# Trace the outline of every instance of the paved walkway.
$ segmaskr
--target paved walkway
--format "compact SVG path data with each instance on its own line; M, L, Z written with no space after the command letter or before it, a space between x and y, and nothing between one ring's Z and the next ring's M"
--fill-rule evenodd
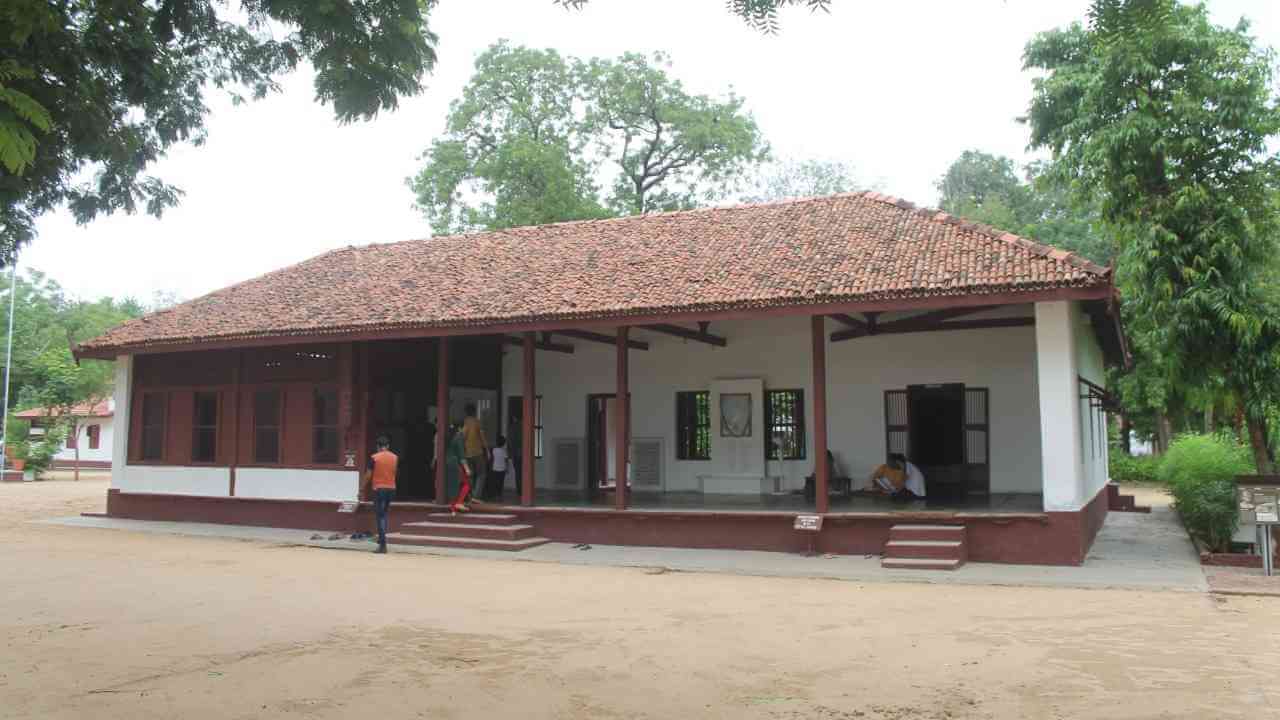
M479 550L393 546L391 552L480 558L496 560L653 568L653 572L704 572L777 577L802 577L864 582L911 582L1206 592L1208 588L1194 549L1176 517L1159 498L1142 497L1139 501L1153 504L1152 514L1111 513L1083 566L1075 567L970 563L954 572L881 569L878 556L806 556L773 552L594 545L590 550L578 550L567 544L552 543L517 553ZM318 534L327 539L332 533L244 526L133 520L98 517L71 517L41 521L60 525L210 537L370 552L372 545L366 541L310 539Z

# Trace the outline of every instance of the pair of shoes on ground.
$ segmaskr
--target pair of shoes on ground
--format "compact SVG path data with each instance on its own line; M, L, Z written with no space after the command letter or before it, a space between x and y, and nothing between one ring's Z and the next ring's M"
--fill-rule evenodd
M585 543L580 543L573 545L573 549L580 550L588 550L592 549L592 545Z

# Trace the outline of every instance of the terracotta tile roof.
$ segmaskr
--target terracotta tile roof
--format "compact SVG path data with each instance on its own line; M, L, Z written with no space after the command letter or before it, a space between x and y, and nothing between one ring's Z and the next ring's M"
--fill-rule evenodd
M1068 288L1104 288L1110 284L1109 270L1072 254L884 195L868 192L772 203L516 228L491 232L340 249L116 327L79 347L82 354L100 354L149 346L302 335L332 335L362 331L483 326L813 305L823 303L937 298L943 306L946 298Z
M93 404L84 403L73 406L71 412L71 416L84 417L111 417L113 413L112 402L109 398ZM52 411L48 408L36 407L16 412L13 416L24 419L33 419L44 418L58 415L57 411Z

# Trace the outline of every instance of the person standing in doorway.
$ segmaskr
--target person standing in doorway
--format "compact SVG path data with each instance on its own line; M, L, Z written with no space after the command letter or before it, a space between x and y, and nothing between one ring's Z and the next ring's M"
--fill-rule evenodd
M486 463L488 458L489 448L483 429L477 416L476 404L470 403L465 406L465 416L462 428L466 458L472 474L471 479L473 486L483 498L485 488L486 470Z
M505 479L510 463L507 448L507 441L505 436L499 435L496 440L494 449L492 451L492 462L489 475L489 485L486 499L500 499L504 489Z
M375 553L386 554L386 537L388 526L389 509L395 494L398 456L390 451L390 439L385 435L380 435L376 441L377 451L371 457L371 464L368 474L368 484L372 486L377 532L377 547Z
M450 505L450 513L467 512L471 509L467 504L468 497L472 491L471 479L472 472L465 457L465 449L464 434L461 428L455 425L451 430L450 439L446 447L445 457L448 486L447 493L457 493Z
M523 428L519 418L513 415L509 419L509 427L507 449L512 471L516 493L522 497L522 456Z

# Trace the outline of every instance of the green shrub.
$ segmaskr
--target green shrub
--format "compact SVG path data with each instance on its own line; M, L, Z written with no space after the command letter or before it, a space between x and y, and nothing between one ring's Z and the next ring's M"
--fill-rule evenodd
M1159 481L1158 474L1160 459L1152 456L1132 456L1124 454L1121 450L1113 449L1109 457L1109 477L1112 481L1129 484L1136 483L1154 483Z
M1235 476L1254 473L1250 450L1228 435L1187 434L1174 439L1159 465L1158 478L1169 485L1174 500L1174 504L1188 530L1215 551L1225 551L1237 526L1238 518L1235 503Z
M47 470L52 463L54 456L61 450L62 442L66 436L66 428L60 423L48 428L41 438L28 438L25 442L25 454L18 455L26 460L26 469L31 470L34 476L38 478Z

